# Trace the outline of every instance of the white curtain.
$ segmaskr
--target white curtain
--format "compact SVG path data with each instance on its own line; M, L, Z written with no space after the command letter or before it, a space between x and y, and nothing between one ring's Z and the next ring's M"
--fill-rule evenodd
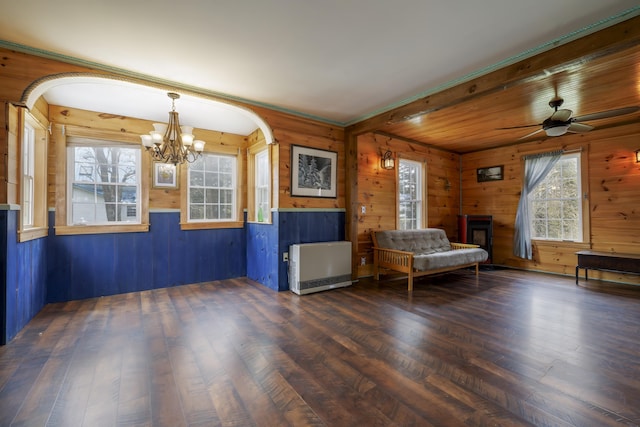
M558 161L562 155L562 151L555 151L557 152L543 153L525 157L525 166L523 186L520 199L517 210L514 230L513 253L517 257L532 260L531 234L530 221L528 198L529 194L541 183Z

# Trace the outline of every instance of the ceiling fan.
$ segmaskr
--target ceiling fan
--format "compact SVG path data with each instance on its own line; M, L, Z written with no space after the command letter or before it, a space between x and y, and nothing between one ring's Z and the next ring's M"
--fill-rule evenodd
M589 124L581 123L583 122L613 117L630 114L640 110L640 106L634 106L611 110L603 111L576 117L572 117L573 112L568 109L559 109L564 102L563 98L557 96L549 101L549 106L554 109L554 113L541 123L529 125L501 128L498 129L511 129L541 126L541 128L518 139L524 139L543 131L550 137L559 136L569 133L580 133L587 132L595 128Z

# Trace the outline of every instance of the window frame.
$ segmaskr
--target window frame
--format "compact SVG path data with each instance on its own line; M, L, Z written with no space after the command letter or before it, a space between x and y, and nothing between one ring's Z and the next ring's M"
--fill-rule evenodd
M68 207L68 191L67 172L68 166L67 156L68 138L74 138L104 141L109 141L131 145L131 148L140 148L139 135L132 133L90 129L72 125L54 124L53 129L53 135L56 151L56 157L55 216L55 235L96 234L138 232L149 232L149 198L150 174L146 172L150 170L151 164L149 156L142 152L140 154L140 176L139 180L140 190L140 223L134 224L123 223L92 225L69 225L67 217Z
M270 209L271 205L270 200L271 189L270 180L270 166L268 150L265 149L260 151L255 154L255 179L254 183L255 189L254 199L255 206L254 206L257 222L270 222ZM261 193L266 193L264 200L261 200ZM260 208L263 207L262 212L262 221L260 218ZM265 182L262 182L263 178Z
M83 183L83 181L74 179L75 165L77 160L75 156L75 148L123 148L134 150L135 154L135 162L137 179L135 184L137 200L135 204L136 212L134 221L94 221L87 224L89 226L105 226L128 225L136 225L141 223L141 218L140 214L141 206L141 188L142 162L141 157L143 153L140 147L135 147L125 144L112 141L100 140L92 140L84 138L71 141L67 140L67 194L71 195L67 199L67 224L75 226L84 224L73 222L73 185ZM128 209L131 205L121 203L117 201L114 203L116 210L125 207ZM95 180L86 183L90 186L96 187L106 185ZM123 183L118 182L114 183L107 183L107 185L115 187L124 187ZM96 207L100 205L96 203L88 203ZM91 164L92 169L97 165ZM125 185L130 188L133 185ZM105 200L105 209L107 204Z
M215 149L204 150L203 155L231 156L235 158L236 162L235 169L234 216L234 220L200 221L189 221L189 176L188 163L178 166L186 169L180 172L181 189L182 187L180 198L181 202L180 213L180 224L181 230L213 229L220 228L242 228L244 224L242 212L242 200L243 190L242 181L243 159L238 148L215 147Z
M21 108L18 112L19 145L20 149L18 162L20 182L19 193L21 209L19 220L18 241L23 242L48 236L47 176L48 136L46 127L33 115L25 109ZM25 221L25 213L24 206L25 202L30 204L31 218L29 222ZM32 179L31 186L27 186L25 175L25 169L32 169L28 175ZM25 154L30 164L31 168L25 168ZM25 145L25 140L28 136L30 150ZM25 195L28 187L30 191Z
M581 240L555 239L534 237L533 222L534 215L533 212L533 196L535 189L529 194L529 216L531 219L530 225L531 241L539 245L544 244L550 245L561 243L581 246L590 242L590 227L588 178L587 174L588 168L587 160L588 156L585 149L582 148L574 150L566 150L561 157L578 157L577 165L579 169L576 176L579 180L578 186L579 200L579 220L581 224L579 227L581 234Z
M401 229L401 222L402 220L400 214L401 196L401 185L400 170L402 163L408 163L419 170L420 176L418 180L419 187L416 192L421 198L417 200L420 209L417 221L417 225L416 229L421 229L426 228L427 220L427 185L426 176L427 178L426 163L424 160L417 160L399 156L397 164L396 179L396 229Z
M247 179L249 183L247 217L247 221L263 224L270 224L272 220L271 213L271 208L273 205L273 196L272 192L273 184L273 169L271 148L263 142L255 144L248 149L248 175ZM258 184L259 174L258 165L259 156L266 156L267 192L266 208L263 209L263 221L259 221L259 203Z

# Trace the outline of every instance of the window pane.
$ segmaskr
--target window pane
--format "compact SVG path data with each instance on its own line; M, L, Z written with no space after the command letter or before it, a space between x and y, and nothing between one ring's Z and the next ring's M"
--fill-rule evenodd
M135 223L140 223L139 211L139 200L140 184L138 180L140 167L140 149L121 146L97 146L88 145L69 147L69 206L69 224L78 224L95 225L120 222Z
M235 156L224 156L204 153L201 159L189 165L189 186L188 190L189 216L188 221L209 221L234 220L236 201L235 176L236 160ZM227 204L223 212L222 202ZM228 169L228 172L223 172L222 169Z
M193 203L204 203L204 189L200 188L195 188L190 191L190 202Z
M215 173L206 173L205 177L205 181L204 185L207 187L218 187L219 185L219 175L216 171Z
M199 220L205 219L204 218L204 206L198 205L192 205L190 209L190 219Z
M204 184L204 172L196 171L191 171L190 173L190 177L189 182L191 186L203 186Z
M580 173L579 169L580 161L580 154L569 154L562 157L543 181L530 193L530 216L532 220L531 229L533 238L540 239L581 241L582 237L582 214Z
M405 160L401 159L399 163L398 179L399 179L398 185L399 193L398 217L400 229L415 229L420 227L422 223L421 217L422 213L422 199L422 165L418 162Z

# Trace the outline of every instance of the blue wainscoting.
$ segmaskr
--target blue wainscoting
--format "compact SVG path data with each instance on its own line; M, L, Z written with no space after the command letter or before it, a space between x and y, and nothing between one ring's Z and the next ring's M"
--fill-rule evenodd
M245 276L246 272L246 243L244 228L196 230L182 231L179 224L179 212L167 212L154 212L150 214L150 231L146 233L128 233L54 236L52 232L48 240L49 249L47 301L52 302L65 301L95 297ZM51 214L50 225L55 220Z
M0 209L0 254L2 255L0 258L0 345L4 345L11 339L7 337L6 321L8 312L7 301L7 260L9 251L7 245L7 223L8 213L6 210Z
M18 230L19 210L0 210L0 243L5 255L0 262L0 287L2 294L0 301L2 308L2 326L0 338L0 344L4 344L10 341L44 306L46 302L46 283L47 257L46 238L35 239L18 244Z
M279 232L278 236L279 240L278 245L279 249L278 268L278 291L289 290L288 277L288 264L282 261L282 253L289 251L289 246L293 244L335 241L342 241L345 237L345 211L341 209L322 211L304 210L280 211L273 221L277 221Z
M278 262L279 258L278 243L278 235L277 212L272 212L272 218L273 222L269 224L263 223L248 223L246 239L247 241L247 251L246 255L247 265L247 277L258 282L271 289L278 290Z
M49 212L49 237L17 243L18 210L0 210L0 247L4 252L0 262L0 306L2 310L0 344L8 343L48 302L59 302L246 276L274 290L284 291L289 289L286 262L282 261L284 252L288 252L290 244L345 240L345 210L286 210L272 213L272 224L251 223L242 228L181 231L179 224L179 212L151 212L150 217L150 231L146 233L126 233L83 235L54 235L55 213Z

